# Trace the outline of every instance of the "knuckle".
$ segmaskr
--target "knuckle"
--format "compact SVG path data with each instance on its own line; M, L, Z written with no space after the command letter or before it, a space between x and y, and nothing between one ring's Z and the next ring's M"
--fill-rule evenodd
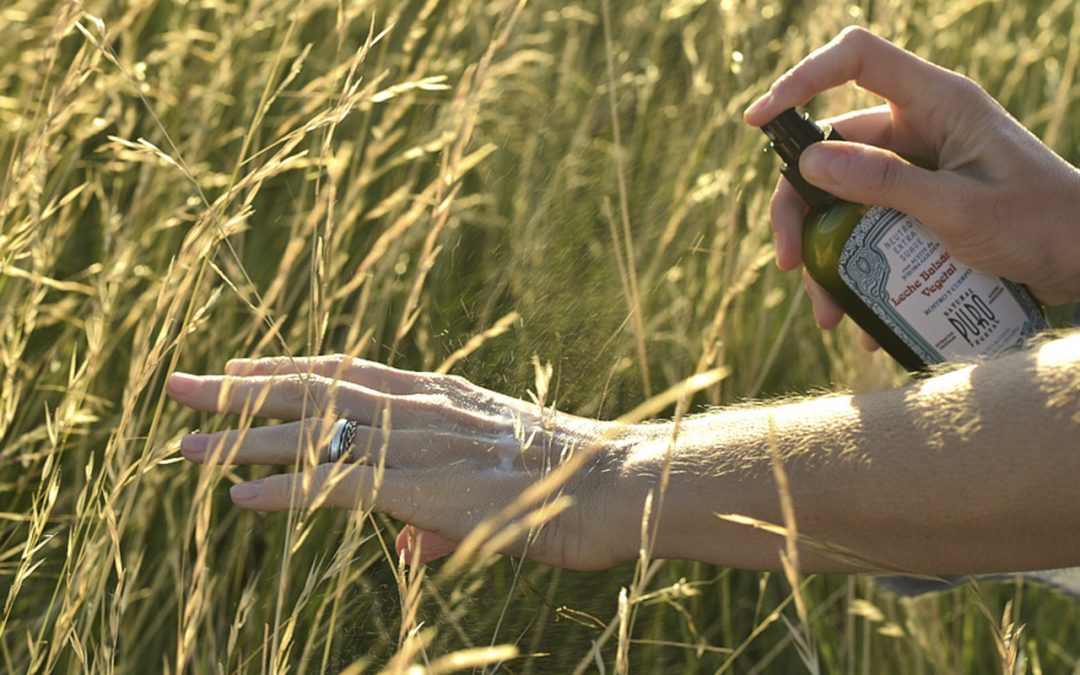
M470 390L472 387L472 383L461 375L445 375L443 381L447 384L461 390Z
M309 402L321 407L332 402L332 388L333 380L320 375L295 373L279 378L275 378L273 382L285 402L297 406L301 406Z
M303 376L296 374L290 374L278 380L277 386L285 398L290 402L296 403L303 401L307 392L307 387Z
M810 99L820 88L819 79L814 69L808 65L814 57L809 57L809 59L797 65L777 78L770 88L772 95L776 98L800 104Z
M315 403L321 407L333 405L336 401L339 394L343 390L348 390L348 384L340 380L322 375L312 375L307 378L306 389L311 395Z
M336 372L340 372L352 365L353 359L349 355L342 353L335 353L326 357L328 364L333 367Z
M442 392L426 393L419 396L417 398L422 408L426 409L431 412L439 412L453 407L454 403L453 399L446 393Z
M395 370L390 372L402 381L411 383L415 390L421 391L434 385L438 385L447 376L432 373L403 370Z
M290 360L286 357L268 357L254 362L252 370L256 371L261 370L264 372L274 373L285 372L290 368Z
M969 77L959 73L950 73L950 87L954 90L961 101L967 104L980 104L985 102L989 99L989 95L981 85Z
M867 29L862 26L855 24L851 24L844 27L837 35L836 42L840 44L857 47L865 43L869 39L875 39L878 37Z

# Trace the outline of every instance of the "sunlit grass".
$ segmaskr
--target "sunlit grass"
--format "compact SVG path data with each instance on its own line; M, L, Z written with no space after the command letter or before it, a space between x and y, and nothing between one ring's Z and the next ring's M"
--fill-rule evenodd
M675 0L335 2L331 0L12 1L0 8L0 600L0 663L5 671L245 672L398 670L544 672L998 672L1016 661L1030 673L1078 669L1080 617L1071 601L1029 586L989 586L911 601L887 595L862 578L767 575L650 557L601 573L573 573L495 556L455 568L402 566L391 549L399 524L382 517L326 511L260 515L232 509L226 487L271 469L194 467L177 454L180 434L237 423L192 413L164 399L162 383L170 371L220 372L229 357L342 352L414 369L449 370L488 387L585 415L673 414L753 397L832 386L871 389L899 381L892 363L860 354L848 329L824 337L814 327L797 278L772 266L766 205L778 166L740 112L776 75L851 22L866 24L927 57L973 76L1069 161L1080 161L1080 7L1074 0L828 3ZM812 104L820 116L873 102L866 93L844 88Z

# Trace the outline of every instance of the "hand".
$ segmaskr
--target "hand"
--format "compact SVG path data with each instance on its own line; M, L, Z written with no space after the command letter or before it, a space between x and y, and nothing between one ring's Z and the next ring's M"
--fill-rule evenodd
M810 182L843 199L857 203L890 207L914 216L935 232L955 257L978 269L1025 284L1045 303L1056 304L1080 299L1080 172L1047 148L974 82L958 74L929 63L862 28L852 26L779 78L767 93L746 109L745 120L759 127L787 108L803 105L818 93L851 81L887 99L886 105L850 113L830 120L848 141L817 143L800 156L800 172ZM790 270L801 264L801 232L807 206L786 180L780 179L772 200L771 213L779 267ZM834 328L844 312L822 286L803 274L817 321L822 328ZM901 156L920 159L937 170L922 169ZM873 341L864 335L864 345L873 346Z
M548 564L577 569L599 569L619 562L611 517L613 485L626 441L616 437L624 430L608 423L568 415L480 388L458 377L398 370L371 362L339 356L232 360L226 365L225 376L171 375L166 393L177 402L201 411L253 415L290 421L280 425L185 436L180 446L184 456L193 462L294 465L308 473L286 473L234 486L230 493L235 506L258 511L282 511L294 507L326 506L377 510L412 524L398 536L397 547L410 563L416 546L420 563L447 554L479 524L493 518L492 538L518 527L516 534L495 547L503 553L522 554ZM329 429L338 417L360 421L352 452L344 461L328 464ZM570 506L540 527L529 526L529 513L560 496L571 497ZM547 479L551 484L529 503L526 490ZM551 473L579 466L568 479L551 483ZM630 524L628 558L636 543L636 528Z

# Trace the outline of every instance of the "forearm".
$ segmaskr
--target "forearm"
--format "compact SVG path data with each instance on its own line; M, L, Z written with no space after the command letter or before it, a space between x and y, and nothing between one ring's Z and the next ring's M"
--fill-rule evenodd
M655 556L698 559L746 568L776 569L783 540L778 535L722 519L716 514L738 514L774 524L783 524L772 456L777 453L788 477L799 535L852 551L868 564L860 564L804 546L799 549L803 571L869 571L874 568L936 574L1008 571L1080 565L1080 500L1075 497L1080 479L1080 334L1038 348L931 378L901 389L857 396L829 396L784 404L717 412L685 421L671 452L671 474L659 517ZM651 440L639 444L623 466L620 501L626 503L627 523L640 516L644 493L658 488L672 434L653 428Z

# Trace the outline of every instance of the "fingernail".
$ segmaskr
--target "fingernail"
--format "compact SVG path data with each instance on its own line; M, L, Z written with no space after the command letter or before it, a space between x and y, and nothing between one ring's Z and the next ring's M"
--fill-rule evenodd
M209 446L210 434L194 434L185 436L181 439L180 450L185 456L192 457L201 457Z
M174 372L170 377L167 383L167 392L172 395L182 396L193 392L201 385L201 378L196 376L180 372Z
M235 501L248 501L258 496L262 488L257 480L253 482L243 483L233 486L230 490L230 496Z
M225 371L231 374L234 370L238 368L247 360L245 359L236 358L236 359L229 359L225 365Z
M809 181L815 183L835 184L840 181L847 162L847 155L842 152L833 152L815 144L803 151L798 164L800 172Z

